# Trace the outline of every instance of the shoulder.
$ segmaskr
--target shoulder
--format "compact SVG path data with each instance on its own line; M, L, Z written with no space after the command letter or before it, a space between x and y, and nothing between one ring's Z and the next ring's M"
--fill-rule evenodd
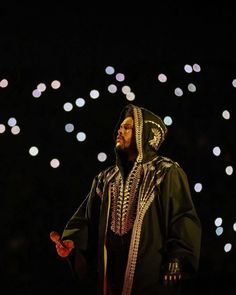
M146 171L155 177L156 181L156 185L157 185L161 184L166 177L166 175L170 175L173 173L170 171L181 169L179 164L175 161L167 157L161 156L159 156L157 157L151 161L150 161L146 167L147 170Z
M105 185L116 171L116 166L114 165L109 167L97 174L94 180L94 183L97 195L100 196L101 200L103 197L103 190Z
M180 167L179 163L175 161L170 158L162 156L158 156L157 158L152 161L152 167L153 165L158 169L156 170L162 169L169 170L171 168L178 168L176 169L180 168Z
M114 174L115 173L117 172L117 166L115 165L113 165L101 171L97 174L95 178L97 183L102 184L104 184L104 182L110 179Z
M156 183L157 185L161 183L164 184L164 183L168 186L170 185L168 184L174 185L176 188L188 185L188 177L186 173L183 168L179 165L179 163L169 158L165 157L158 157L155 161L156 167L155 171L156 177Z
M153 168L150 169L155 170L157 175L160 176L164 177L166 174L166 177L186 178L187 178L187 175L183 168L181 167L179 163L167 157L160 156L158 157L157 157L152 165Z
M161 158L159 164L159 170L163 171L162 172L162 174L166 175L166 178L176 179L176 181L188 181L188 177L187 174L183 168L178 162L172 160L172 159L165 157L159 157Z

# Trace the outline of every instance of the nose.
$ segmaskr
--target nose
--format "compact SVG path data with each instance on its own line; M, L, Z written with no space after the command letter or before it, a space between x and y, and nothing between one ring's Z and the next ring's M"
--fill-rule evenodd
M119 134L117 135L122 135L122 128L121 127L119 128L117 133Z

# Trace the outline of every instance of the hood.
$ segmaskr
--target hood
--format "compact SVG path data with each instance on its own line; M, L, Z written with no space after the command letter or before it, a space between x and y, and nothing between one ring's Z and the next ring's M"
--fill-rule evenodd
M122 121L123 121L128 110L132 110L134 120L135 136L138 154L136 161L140 163L145 163L151 160L157 156L157 152L160 146L164 140L166 136L167 132L167 128L161 118L152 112L142 107L137 106L132 104L128 104L122 111L118 122L115 129L114 137L116 138L119 127ZM116 153L117 161L119 156L117 153Z

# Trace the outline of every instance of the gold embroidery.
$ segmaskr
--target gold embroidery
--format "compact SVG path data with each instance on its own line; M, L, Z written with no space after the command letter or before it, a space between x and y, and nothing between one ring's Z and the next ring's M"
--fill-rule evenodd
M142 164L135 162L134 166L130 173L124 187L121 174L119 173L111 183L111 199L112 203L111 208L112 209L111 216L111 230L115 233L121 236L128 232L133 226L135 218L137 205L139 184L141 176L142 168Z
M158 127L156 128L152 128L152 132L154 133L154 138L149 141L150 145L156 149L157 150L160 145L163 141L165 137L166 130L163 129L161 125L153 121L149 120L145 120L144 122L146 123L150 123Z
M147 173L145 173L144 180L141 191L139 193L139 198L136 218L134 222L131 239L128 257L128 261L125 274L125 278L122 293L122 295L130 295L132 290L133 281L136 265L141 234L141 230L143 222L144 217L148 209L156 196L154 190L156 185L160 184L165 174L165 170L159 169L156 172L152 173L151 179L149 178L150 174L153 169L149 169L152 167L154 167L152 163L155 161L151 161L153 162L148 164L149 168L146 165L143 166L144 172L147 168ZM161 160L156 163L161 163L163 159L159 159Z
M145 214L146 212L153 200L155 195L154 194L152 190L152 194L148 196L146 200L142 200L139 204L139 210L136 217L133 228L130 246L130 252L129 250L128 261L125 276L124 284L123 286L122 295L130 295L131 293L134 275L136 264L138 253L140 238L141 232L141 228Z
M159 128L157 129L160 129L163 136L164 138L165 133L166 133L161 126L161 125L153 121L149 120L145 120L144 122L146 123L150 123L155 125Z
M138 153L137 162L139 162L141 163L143 159L143 152L142 139L143 127L143 123L142 112L140 108L136 107L135 106L133 110L134 118L135 134L136 142Z
M152 128L152 133L153 131L154 135L153 139L152 139L149 141L150 145L156 149L157 149L161 141L161 132L156 128Z

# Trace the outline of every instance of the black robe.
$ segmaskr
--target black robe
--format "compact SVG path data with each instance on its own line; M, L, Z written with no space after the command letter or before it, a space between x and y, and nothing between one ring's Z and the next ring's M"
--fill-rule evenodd
M180 284L168 287L163 285L162 276L162 266L172 258L177 258L182 262L183 280L194 277L198 269L201 239L201 226L191 195L187 177L182 168L175 162L165 157L157 156L157 149L163 140L162 133L153 130L152 125L164 128L159 117L144 109L130 105L139 114L135 118L136 138L139 154L136 160L136 165L141 165L142 177L137 192L137 201L136 216L129 237L129 244L127 252L127 263L125 267L124 280L121 295L179 294ZM81 277L87 274L93 279L89 282L97 285L97 294L110 295L108 282L107 269L109 258L107 247L108 243L107 236L110 229L111 199L111 183L123 174L122 164L117 154L117 161L115 165L101 172L94 179L88 196L68 222L63 232L63 239L72 239L76 244L75 268ZM85 263L87 270L83 271Z

